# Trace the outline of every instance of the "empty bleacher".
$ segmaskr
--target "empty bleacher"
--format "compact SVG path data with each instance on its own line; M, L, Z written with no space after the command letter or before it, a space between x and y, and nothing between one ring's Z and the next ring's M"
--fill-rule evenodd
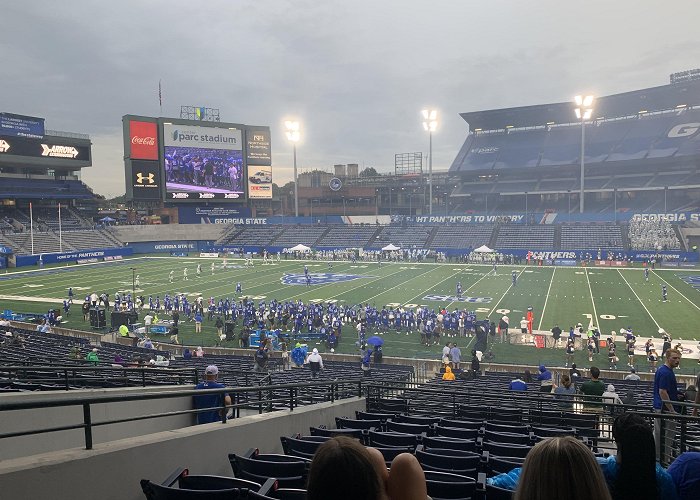
M299 244L303 244L310 247L315 247L318 240L328 229L328 226L304 225L293 227L290 226L274 240L271 243L276 246L289 247Z
M488 245L491 238L494 226L491 224L479 224L467 226L463 225L443 226L438 227L430 246L436 249L472 249L484 245Z
M334 224L324 236L318 241L317 246L324 248L365 248L374 234L379 230L376 226L335 225Z
M614 224L605 223L601 224L563 224L561 227L561 250L575 250L603 248L607 250L613 250L620 251L624 250L622 228L622 226Z
M384 226L381 231L367 247L371 249L379 249L391 243L403 249L420 249L424 248L429 238L433 228L429 226L416 226L408 227Z
M268 225L263 227L255 226L245 226L236 231L231 232L222 243L224 245L251 246L266 247L285 230L286 226L276 225Z
M496 248L501 249L528 248L533 250L538 249L549 249L554 248L555 228L554 226L541 225L535 226L505 225L500 228L496 244Z

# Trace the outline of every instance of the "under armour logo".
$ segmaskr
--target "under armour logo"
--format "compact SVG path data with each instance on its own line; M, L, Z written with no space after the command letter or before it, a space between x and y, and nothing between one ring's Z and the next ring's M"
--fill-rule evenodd
M137 178L137 183L142 184L144 183L144 180L148 180L148 184L152 184L156 181L154 179L155 175L154 173L150 173L147 175L143 175L143 173L139 172L136 174Z

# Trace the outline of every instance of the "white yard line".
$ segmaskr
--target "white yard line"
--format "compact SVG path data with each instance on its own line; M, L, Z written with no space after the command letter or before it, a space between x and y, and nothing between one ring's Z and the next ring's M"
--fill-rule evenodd
M654 274L661 279L663 283L667 284L669 286L677 293L697 309L700 310L700 307L693 302L689 299L681 292L669 282L666 280L662 279L660 275L655 271L654 270Z
M636 292L631 286L619 269L618 268L618 272L640 303L654 323L655 323L658 329L660 326L659 324L651 314L648 309L643 303L639 296L638 296Z
M587 281L592 304L594 314L589 323L589 328L592 326L596 325L597 322L598 324L599 319L598 317L594 299L590 282L588 274L588 268L584 267L585 271L584 270ZM595 320L596 323L592 322Z
M487 316L487 320L491 315L498 307L498 306L508 293L513 286L512 282L511 284L506 291L505 291L496 304L489 312ZM518 275L518 279L519 279L526 269L526 267L523 267L523 268Z
M541 328L543 321L548 300L548 299L551 289L554 277L557 269L555 265L552 275L548 289L546 293L545 300L541 316L540 322L539 322L537 330L541 330Z

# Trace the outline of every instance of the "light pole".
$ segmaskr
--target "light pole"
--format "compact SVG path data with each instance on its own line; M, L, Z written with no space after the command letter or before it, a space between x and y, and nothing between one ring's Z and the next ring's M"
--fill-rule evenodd
M591 118L593 111L592 104L593 106L594 96L590 95L583 96L578 94L574 99L576 105L575 112L576 116L581 122L581 146L580 169L580 213L583 214L584 210L584 171L585 137L585 120L589 120Z
M294 195L295 213L295 217L299 217L298 206L298 186L297 169L296 148L296 144L300 139L300 125L298 121L285 121L286 135L287 139L293 144L293 157L294 179Z
M432 165L433 161L432 148L432 133L436 130L438 125L437 116L437 110L431 110L426 109L422 110L423 122L424 130L429 132L429 215L432 216L432 209L433 199L432 192L433 188L432 177Z

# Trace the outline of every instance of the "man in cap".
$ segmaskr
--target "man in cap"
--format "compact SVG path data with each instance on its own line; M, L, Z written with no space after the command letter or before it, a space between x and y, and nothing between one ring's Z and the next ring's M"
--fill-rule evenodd
M197 414L197 424L211 423L220 421L222 416L221 401L223 396L225 405L229 407L232 403L231 398L228 394L206 394L194 396L194 405L195 409L209 409L209 411L204 411ZM199 390L204 389L220 389L225 387L225 385L217 382L218 374L218 367L215 365L208 365L205 370L205 380L197 385L195 389Z
M317 377L321 369L323 369L323 363L322 358L319 353L317 348L314 348L310 354L307 359L311 372L313 378Z

